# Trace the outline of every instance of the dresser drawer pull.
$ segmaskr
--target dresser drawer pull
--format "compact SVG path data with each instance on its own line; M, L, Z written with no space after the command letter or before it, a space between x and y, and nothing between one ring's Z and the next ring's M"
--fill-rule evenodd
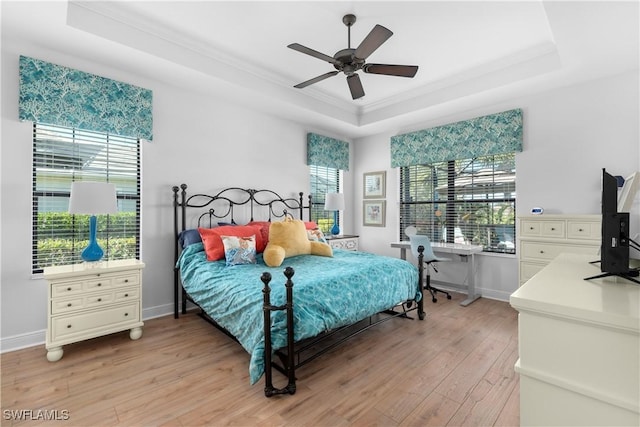
M124 282L127 283L130 281L127 279L125 279Z
M534 228L535 227L530 227L530 230L533 230Z
M72 289L73 288L69 287L68 286L67 291L71 291Z
M97 301L100 302L102 301L102 298L98 298Z
M72 327L69 323L69 325L67 325L67 328L71 328Z
M124 316L127 317L128 315L128 313L125 313Z
M580 232L581 232L585 231L581 228L577 230Z
M553 227L550 229L553 231L555 231L555 228Z
M97 286L99 287L103 284L100 283L98 283Z
M130 295L127 293L123 295L125 296L123 297L127 297Z
M540 253L542 254L545 252L542 250L540 250Z
M67 306L67 307L71 307L72 305L72 303L68 303Z

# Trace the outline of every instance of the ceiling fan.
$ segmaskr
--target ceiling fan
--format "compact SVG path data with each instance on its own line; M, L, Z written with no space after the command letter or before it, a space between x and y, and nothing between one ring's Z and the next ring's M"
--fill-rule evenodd
M365 96L364 90L357 71L361 70L365 73L405 77L413 78L418 70L418 66L365 63L366 59L388 39L394 33L380 25L376 25L356 49L351 48L351 37L350 33L351 27L356 21L356 15L348 14L343 17L343 22L348 28L348 48L340 50L332 57L297 43L292 43L286 47L328 62L334 65L337 71L332 71L295 85L294 88L303 88L333 76L342 71L347 77L347 81L353 100Z

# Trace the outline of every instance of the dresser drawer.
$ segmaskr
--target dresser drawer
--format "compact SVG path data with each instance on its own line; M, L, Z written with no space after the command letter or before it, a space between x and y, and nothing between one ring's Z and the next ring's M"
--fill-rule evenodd
M521 259L533 259L545 261L551 261L561 253L591 254L596 255L598 250L598 247L583 245L585 246L550 243L545 243L525 241L521 243Z
M601 236L601 227L600 223L594 222L582 222L568 221L568 228L567 232L568 238L572 239L595 240L599 240Z
M96 331L126 329L127 324L135 323L140 321L139 303L134 303L112 307L107 309L89 312L85 312L73 315L63 315L52 318L51 323L51 341L55 341L67 338L75 335L79 335L87 333L92 330Z
M140 299L139 288L134 287L132 288L127 288L115 291L114 301L117 302Z
M128 274L126 275L122 275L116 276L112 278L112 283L114 287L119 287L137 285L140 283L140 274Z
M565 221L544 221L522 220L520 230L521 236L526 237L530 236L533 237L565 238Z
M103 289L107 289L111 287L111 280L108 276L106 277L99 277L86 280L84 284L84 291L98 291Z

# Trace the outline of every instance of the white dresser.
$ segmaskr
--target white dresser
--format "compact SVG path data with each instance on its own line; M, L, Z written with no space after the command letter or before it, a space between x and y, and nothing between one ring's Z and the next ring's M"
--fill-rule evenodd
M67 265L44 268L44 277L48 282L48 324L46 340L47 359L53 362L61 359L63 355L63 345L129 329L131 339L136 340L142 336L142 270L145 264L137 259Z
M601 215L547 215L524 215L518 217L518 231L519 285L523 284L561 253L575 253L592 255L594 260L599 259L599 253L601 237Z
M334 236L325 236L326 240L332 248L342 249L356 251L358 250L358 244L359 236L355 235L338 235Z
M520 425L555 426L596 425L601 426L627 425L640 426L640 286L621 278L611 277L587 281L583 278L601 273L599 267L589 263L592 256L566 253L559 256L511 295L510 303L519 313L519 358L515 369L520 375Z

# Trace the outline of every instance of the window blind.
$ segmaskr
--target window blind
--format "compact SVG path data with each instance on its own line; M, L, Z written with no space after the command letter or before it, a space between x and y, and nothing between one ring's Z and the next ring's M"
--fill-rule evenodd
M401 195L399 240L408 240L403 231L408 225L416 226L419 234L427 234L432 241L479 244L483 246L485 251L509 253L515 253L515 214L516 192L515 153L504 154L402 167L400 171L400 187Z
M81 251L88 244L89 232L89 215L70 215L68 211L71 183L75 181L87 181L110 182L116 185L118 214L98 215L98 240L105 253L104 260L139 258L140 236L140 139L40 123L33 123L33 213L32 272L39 273L47 266L82 262Z
M327 193L332 193L339 192L340 186L340 170L335 168L310 165L310 185L312 198L311 219L316 222L323 233L329 233L334 221L334 213L324 210L325 199Z

